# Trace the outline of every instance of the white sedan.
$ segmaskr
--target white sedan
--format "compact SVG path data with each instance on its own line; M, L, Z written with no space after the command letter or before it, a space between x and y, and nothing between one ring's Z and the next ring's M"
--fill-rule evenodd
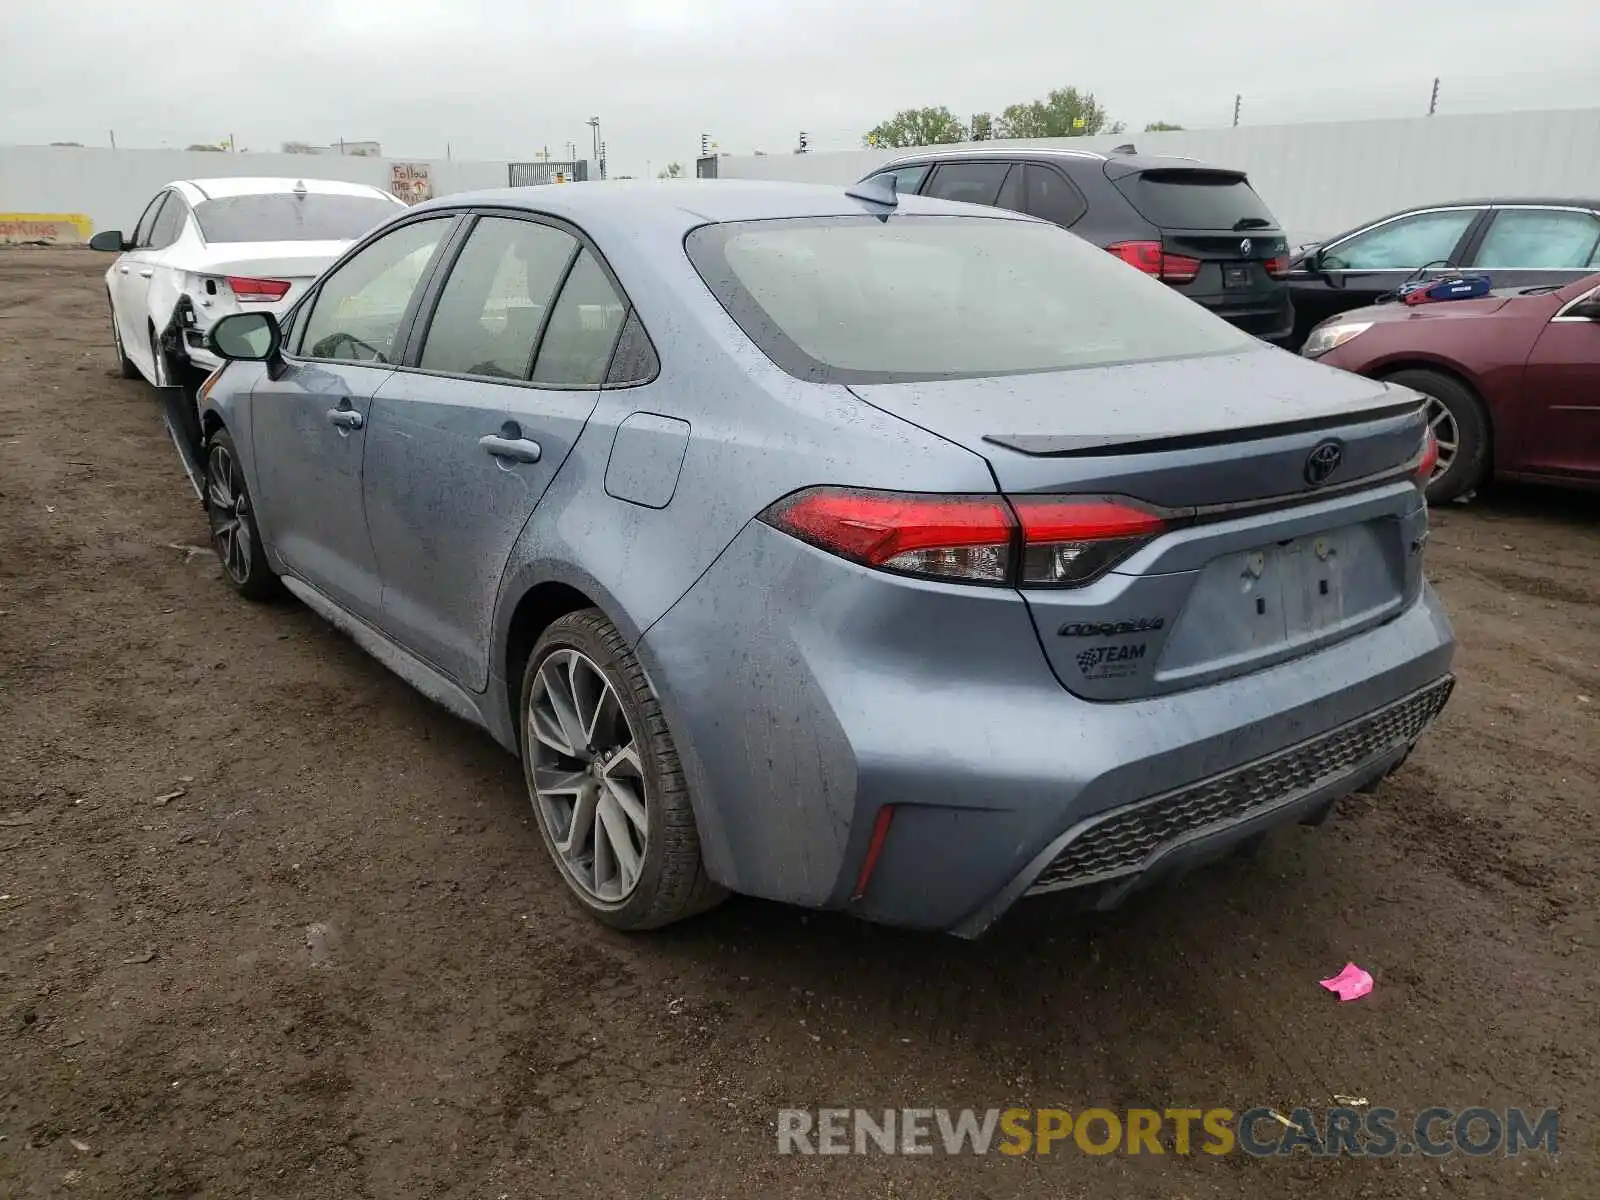
M278 315L358 237L405 207L404 203L374 186L316 179L228 178L171 182L150 201L131 236L116 230L96 234L89 243L96 250L121 252L106 276L117 355L124 378L144 377L157 386L182 383L189 369L209 372L221 362L204 347L204 334L219 317L241 311L271 311Z

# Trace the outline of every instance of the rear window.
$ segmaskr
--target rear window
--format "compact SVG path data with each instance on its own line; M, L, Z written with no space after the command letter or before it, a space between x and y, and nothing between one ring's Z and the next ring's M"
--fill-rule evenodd
M201 202L193 209L206 242L242 242L355 240L383 221L401 211L400 205L378 196L314 193L303 195L272 193L219 198Z
M1113 181L1141 215L1153 224L1165 228L1240 231L1279 228L1276 220L1243 176L1234 172L1179 169L1145 170Z
M690 258L709 287L748 336L781 368L803 379L843 383L885 383L1050 371L1238 351L1251 344L1246 335L1145 274L1062 229L1039 222L960 217L896 216L884 221L865 216L718 224L700 227L686 240Z

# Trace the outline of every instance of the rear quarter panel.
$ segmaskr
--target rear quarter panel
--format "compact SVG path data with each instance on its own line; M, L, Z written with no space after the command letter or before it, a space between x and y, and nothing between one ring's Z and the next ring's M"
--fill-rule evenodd
M659 262L634 245L597 238L658 351L662 369L653 383L606 390L568 459L512 551L496 608L494 673L502 682L517 669L504 661L508 632L516 606L529 589L548 581L567 583L594 599L633 645L709 567L745 525L775 500L805 486L827 483L910 490L988 492L996 485L982 457L860 401L844 387L803 382L784 373L751 344L694 273L680 244ZM619 426L638 413L685 423L689 428L676 478L661 483L669 502L659 508L608 494L604 481Z

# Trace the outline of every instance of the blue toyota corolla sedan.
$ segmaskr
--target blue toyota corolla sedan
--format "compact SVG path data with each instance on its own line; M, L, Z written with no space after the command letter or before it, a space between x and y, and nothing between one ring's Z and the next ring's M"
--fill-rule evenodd
M421 691L519 754L540 833L571 895L599 920L626 930L662 926L736 892L974 936L1022 896L1061 890L1096 908L1285 823L1321 821L1341 797L1394 771L1451 693L1452 629L1422 574L1433 447L1419 396L1269 348L1068 231L1005 211L856 188L700 181L546 187L457 196L411 208L350 249L282 319L248 311L217 322L211 344L228 362L201 390L193 456L225 578L248 599L289 590Z

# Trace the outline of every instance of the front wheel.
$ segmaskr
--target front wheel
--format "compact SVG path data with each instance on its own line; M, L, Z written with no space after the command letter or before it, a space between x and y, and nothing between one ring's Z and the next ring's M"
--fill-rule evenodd
M281 585L268 564L262 543L251 497L236 447L225 430L219 430L207 441L205 469L206 504L213 546L230 586L249 600L275 599Z
M1428 501L1436 505L1447 503L1471 492L1481 485L1487 476L1490 454L1489 424L1484 408L1473 391L1459 380L1440 372L1424 369L1404 369L1386 377L1384 381L1410 388L1426 397L1428 419L1439 446L1439 459L1426 490Z
M641 930L667 925L714 906L724 893L705 873L695 819L674 743L647 677L625 641L602 613L592 607L557 619L540 637L528 659L521 690L520 727L525 777L540 833L568 889L591 916L616 929Z

